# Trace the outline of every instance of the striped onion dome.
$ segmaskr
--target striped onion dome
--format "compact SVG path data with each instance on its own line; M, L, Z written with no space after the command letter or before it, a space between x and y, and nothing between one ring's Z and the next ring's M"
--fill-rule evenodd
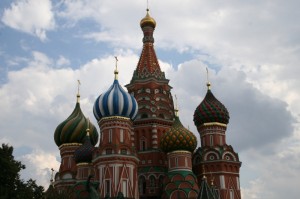
M211 91L208 84L208 89L205 97L203 100L196 109L194 113L194 123L197 127L205 123L209 123L216 122L226 124L230 123L229 122L229 113L226 107L218 100L215 97Z
M130 118L130 119L134 120L137 114L138 109L138 105L137 102L134 97L124 90L120 85L117 76L118 72L119 71L115 70L115 79L112 86L104 93L99 96L95 101L93 110L95 118L99 121L104 117L118 116Z
M180 150L184 150L192 152L194 151L197 145L197 139L195 135L183 126L178 116L175 116L175 120L171 128L162 136L160 144L161 149L166 153L173 151Z
M78 164L79 163L91 163L92 159L93 152L95 148L94 147L91 143L90 137L89 134L89 129L87 129L87 135L85 136L83 144L75 150L74 155L75 162Z
M75 107L73 111L69 117L64 121L60 124L57 127L54 134L54 139L57 146L61 146L62 144L79 143L83 143L83 141L86 135L86 130L89 124L90 134L90 140L93 146L94 144L95 146L98 140L98 134L97 130L94 125L90 123L88 119L84 116L80 107L79 99L79 95L78 94L78 99Z

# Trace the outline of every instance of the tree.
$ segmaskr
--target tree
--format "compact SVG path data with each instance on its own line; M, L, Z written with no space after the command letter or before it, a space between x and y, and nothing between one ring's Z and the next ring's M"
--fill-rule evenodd
M25 169L25 165L20 162L15 160L13 154L13 147L3 143L0 149L0 199L7 199L12 198L21 199L38 199L43 197L43 193L44 189L42 186L38 186L34 180L30 179L25 182L22 179L21 181L19 172L23 169Z

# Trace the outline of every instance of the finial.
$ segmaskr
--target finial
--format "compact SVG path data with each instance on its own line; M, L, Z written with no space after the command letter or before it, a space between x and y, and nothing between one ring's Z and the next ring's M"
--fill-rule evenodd
M88 131L90 131L89 127L90 125L90 121L88 117L87 120L88 121L87 124L87 129L86 130L87 134L85 135L90 136L90 132Z
M51 168L51 177L50 182L52 186L53 184L53 178L54 170L55 169Z
M210 90L211 83L209 81L209 75L208 68L206 66L207 78L207 85L206 83L208 90Z
M77 99L77 103L81 102L80 101L80 84L81 86L80 80L76 80L78 81L78 86Z
M117 67L118 60L117 56L115 56L116 64L116 68L114 72L115 76L115 80L119 79L118 78L118 65Z
M146 10L148 13L149 9L149 1L147 0L147 8Z
M178 104L177 97L175 94L175 107L174 112L175 110L175 116L179 117L178 116Z

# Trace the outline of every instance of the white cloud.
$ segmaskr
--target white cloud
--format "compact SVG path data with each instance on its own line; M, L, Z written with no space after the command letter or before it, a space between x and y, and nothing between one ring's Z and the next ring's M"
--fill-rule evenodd
M31 34L37 36L40 40L44 41L47 37L46 35L46 31L54 29L55 25L54 14L52 10L52 4L50 0L19 0L19 1L12 3L10 8L5 8L1 21L6 25L17 30Z
M70 60L61 55L60 57L59 55L59 59L56 61L56 65L59 67L65 67L70 65Z
M15 157L22 162L22 164L26 164L26 169L21 171L21 177L27 180L31 178L34 180L36 180L37 184L45 187L46 190L49 185L51 177L51 168L58 172L60 164L61 163L56 160L56 154L52 153L45 152L44 150L39 149L35 149L33 152L19 157Z

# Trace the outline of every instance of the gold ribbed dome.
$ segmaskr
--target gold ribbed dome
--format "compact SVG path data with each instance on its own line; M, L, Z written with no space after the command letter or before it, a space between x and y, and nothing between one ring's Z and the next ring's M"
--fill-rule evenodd
M147 13L145 17L141 20L140 25L142 29L144 26L150 26L154 28L156 27L156 22L149 14L149 9L145 10L147 11Z

